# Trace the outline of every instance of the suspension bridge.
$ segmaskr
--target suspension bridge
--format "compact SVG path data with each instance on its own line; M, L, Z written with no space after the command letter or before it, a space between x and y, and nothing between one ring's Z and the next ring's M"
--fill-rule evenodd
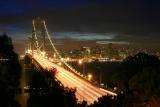
M54 40L53 35L52 39L48 31L47 26L44 19L37 18L37 19L32 20L32 37L29 37L28 40L26 52L26 56L27 55L33 60L37 62L41 67L42 68L49 71L49 69L54 67L55 68L57 69L58 73L56 76L56 79L60 81L64 87L75 88L76 88L76 97L78 100L79 101L85 100L89 104L93 103L93 102L98 100L98 98L105 95L109 95L116 96L117 94L113 92L101 88L95 85L88 81L80 75L78 71L71 66L65 61L56 48L53 41ZM63 64L63 66L58 65L57 62L59 62Z

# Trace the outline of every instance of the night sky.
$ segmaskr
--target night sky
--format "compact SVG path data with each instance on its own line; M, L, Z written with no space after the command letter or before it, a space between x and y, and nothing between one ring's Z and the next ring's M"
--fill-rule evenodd
M46 20L51 36L54 32L56 38L60 39L66 38L82 40L111 40L134 41L141 39L145 39L154 41L155 39L157 42L160 37L160 2L157 0L0 0L0 33L6 32L15 40L20 39L24 39L31 35L31 20L39 16Z

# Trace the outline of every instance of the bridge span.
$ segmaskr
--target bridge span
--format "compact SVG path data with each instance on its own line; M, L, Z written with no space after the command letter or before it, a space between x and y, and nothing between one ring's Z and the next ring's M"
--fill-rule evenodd
M41 19L39 18L32 21L32 37L29 37L28 43L26 49L26 54L31 58L33 58L36 63L44 69L48 69L48 70L53 67L55 67L58 71L58 75L56 75L56 78L65 86L63 87L76 88L76 96L79 102L80 101L86 100L88 104L94 103L93 102L98 100L98 98L105 95L109 95L116 96L117 94L113 92L106 90L92 84L88 81L78 75L78 73L76 74L77 71L73 68L66 62L61 60L62 59L63 59L61 55L56 48L53 42L52 43L53 38L50 36L44 19ZM57 57L54 59L57 59L65 65L69 70L66 69L61 66L56 64L45 58L44 52L45 53L47 53L47 49L50 49L51 53L52 51L52 56L54 55ZM38 32L38 27L41 30L39 31ZM51 48L48 47L51 46Z
M31 55L31 54L32 53L27 53L30 57L32 56L32 58L44 69L49 69L53 67L57 68L58 72L58 75L57 73L56 78L65 86L63 87L76 88L76 97L78 100L79 101L83 101L83 100L87 101L88 104L94 103L93 102L98 100L98 98L103 96L105 95L109 95L116 96L117 94L107 90L103 89L100 89L102 88L96 86L85 80L84 80L79 76L70 71L69 71L58 65L50 61L44 57L40 54L39 54L36 52L34 52L34 56Z

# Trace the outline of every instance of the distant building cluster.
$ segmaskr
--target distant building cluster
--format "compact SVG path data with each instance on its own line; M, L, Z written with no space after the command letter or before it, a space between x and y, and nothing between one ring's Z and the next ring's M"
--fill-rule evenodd
M120 48L113 44L108 44L107 46L103 47L99 46L91 47L82 47L79 49L74 49L69 52L63 53L65 52L61 53L64 58L68 58L68 57L72 59L80 59L85 58L102 61L121 61L127 57L129 56L133 56L138 53L141 52L147 53L148 54L160 56L160 53L145 49L136 49L129 47L122 47Z

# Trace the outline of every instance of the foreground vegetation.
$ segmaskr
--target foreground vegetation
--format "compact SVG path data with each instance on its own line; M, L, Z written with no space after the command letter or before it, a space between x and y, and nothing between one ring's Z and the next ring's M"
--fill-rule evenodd
M10 38L5 34L4 34L0 36L0 100L0 107L18 107L20 106L18 102L15 100L15 96L19 91L18 87L19 87L21 71L21 67L18 59L18 55L14 52L11 38Z
M160 82L159 84L160 78L160 61L157 56L145 54L146 53L138 53L137 55L126 58L121 64L119 68L120 69L113 73L111 81L117 86L117 92L123 91L125 95L124 101L125 100L126 102L126 107L128 106L145 105L146 103L155 102L159 101L160 95Z

